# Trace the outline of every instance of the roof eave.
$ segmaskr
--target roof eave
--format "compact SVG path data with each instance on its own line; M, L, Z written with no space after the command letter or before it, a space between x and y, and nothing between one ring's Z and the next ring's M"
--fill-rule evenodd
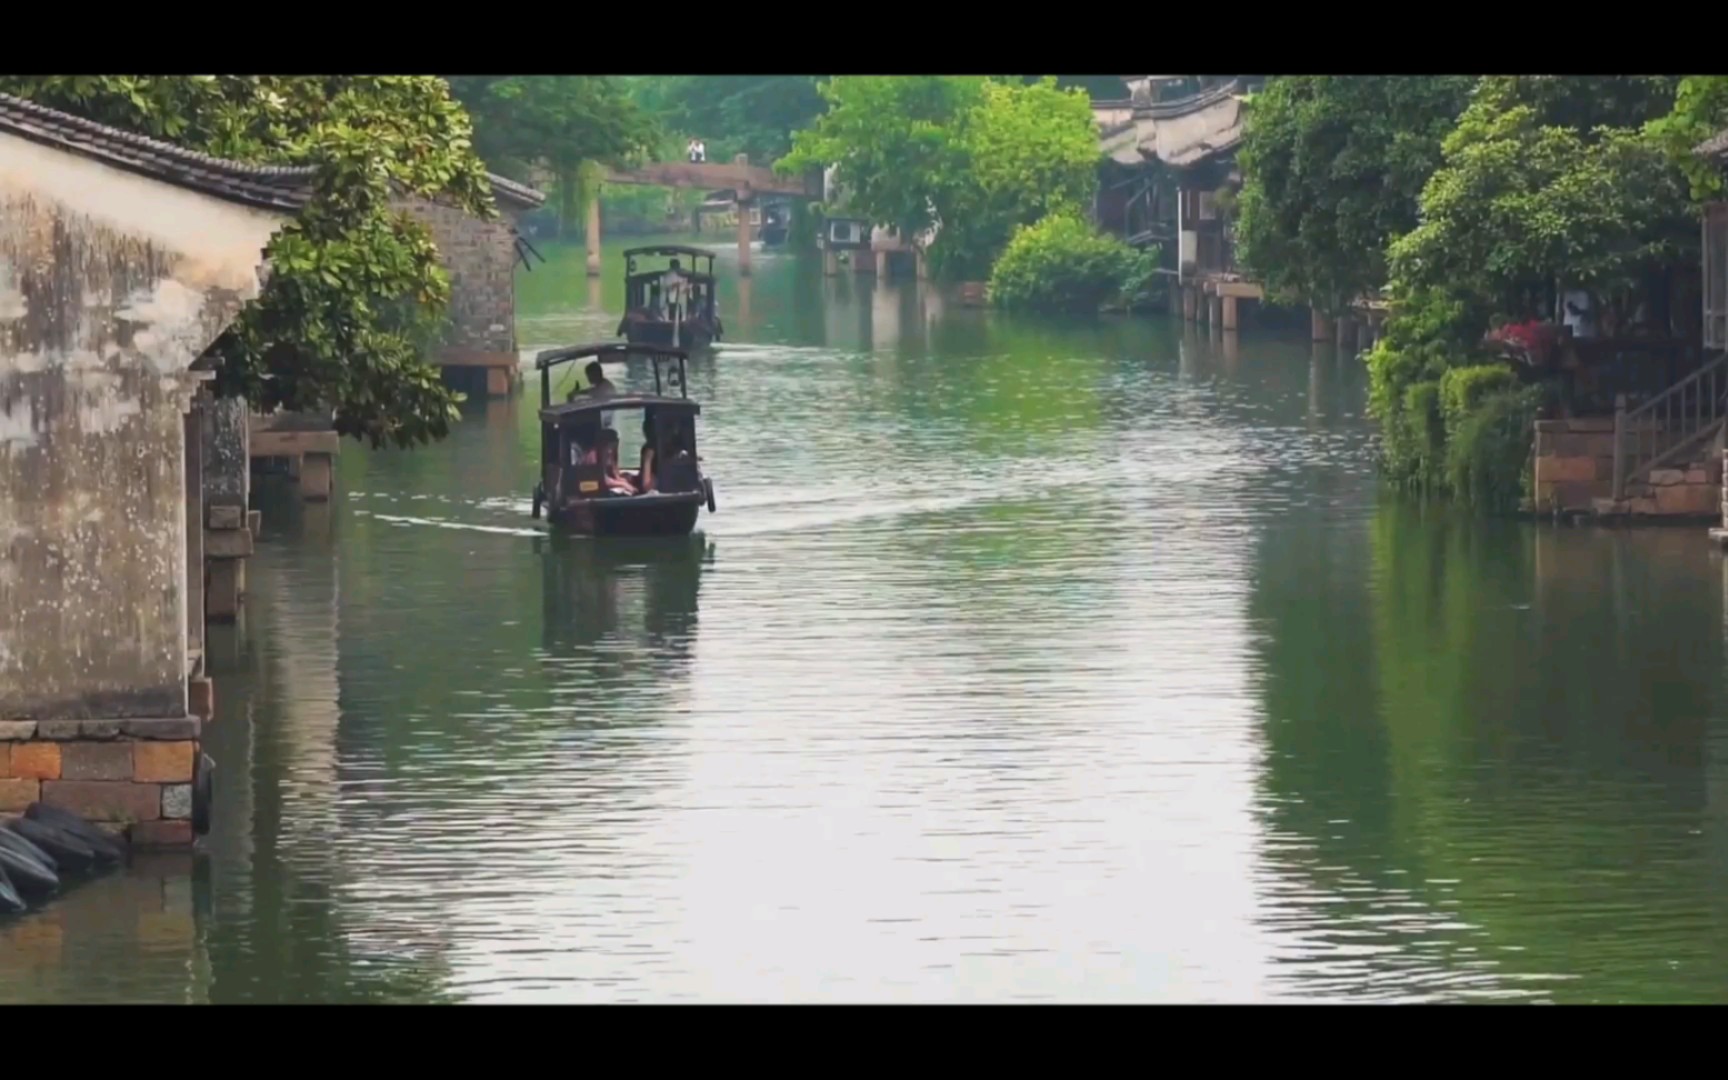
M295 213L308 203L316 170L308 166L265 166L220 159L44 106L26 99L0 93L0 131L51 148L84 157L130 172L233 202L285 213Z
M547 198L546 194L532 187L493 173L487 173L496 200L509 203L523 209L531 210L542 206Z

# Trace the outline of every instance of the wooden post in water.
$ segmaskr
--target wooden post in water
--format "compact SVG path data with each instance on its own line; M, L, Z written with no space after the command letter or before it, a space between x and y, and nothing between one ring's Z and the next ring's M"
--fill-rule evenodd
M740 185L735 192L735 207L737 215L738 270L739 276L748 276L751 272L751 250L752 230L749 213L750 204L753 200L748 186L744 181L740 181ZM737 154L733 162L741 168L748 168L749 160L747 154Z
M1356 342L1357 324L1355 319L1349 315L1339 316L1336 322L1336 339L1339 350L1348 353L1353 352Z
M735 202L737 221L738 268L739 276L750 276L752 255L751 249L752 231L749 213L749 204L742 200Z
M601 217L599 192L597 190L591 195L587 212L586 237L586 272L589 277L599 277L601 273Z
M1311 341L1320 342L1331 340L1332 335L1331 320L1318 308L1313 308L1311 312Z

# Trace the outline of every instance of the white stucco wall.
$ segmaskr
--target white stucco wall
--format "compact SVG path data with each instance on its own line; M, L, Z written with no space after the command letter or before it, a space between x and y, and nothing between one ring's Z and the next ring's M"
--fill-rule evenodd
M197 382L189 367L260 290L258 272L269 237L287 219L0 132L0 716L184 716L187 606L183 417Z

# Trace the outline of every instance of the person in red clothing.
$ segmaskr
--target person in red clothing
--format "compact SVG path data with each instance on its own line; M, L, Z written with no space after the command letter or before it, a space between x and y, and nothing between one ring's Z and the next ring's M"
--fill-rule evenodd
M603 470L603 483L608 491L616 494L633 495L640 493L630 479L622 474L618 467L619 436L614 428L602 428L596 445L583 456L582 463L586 465L600 465Z

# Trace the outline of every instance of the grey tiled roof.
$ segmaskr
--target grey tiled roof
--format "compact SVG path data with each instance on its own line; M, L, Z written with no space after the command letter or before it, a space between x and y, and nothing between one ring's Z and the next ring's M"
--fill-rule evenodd
M0 130L67 152L79 154L113 166L240 203L290 212L305 206L316 170L309 166L262 166L223 160L55 110L21 98L0 94Z
M0 130L161 180L247 204L288 211L298 210L307 203L316 167L257 165L224 160L89 120L10 95L0 94ZM530 209L542 205L547 197L539 190L495 174L488 175L496 197Z
M1696 147L1695 152L1699 155L1721 161L1728 159L1728 129L1725 129Z
M501 176L488 173L496 197L510 201L530 209L540 206L545 202L546 195L536 189Z

